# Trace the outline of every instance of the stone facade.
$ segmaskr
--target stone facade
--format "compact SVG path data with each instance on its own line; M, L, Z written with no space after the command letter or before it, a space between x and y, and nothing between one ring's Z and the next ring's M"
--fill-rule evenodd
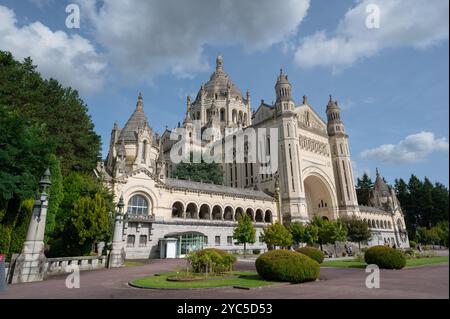
M262 168L275 164L249 160L246 153L244 162L221 163L224 174L224 185L217 185L179 180L172 176L173 166L170 157L170 151L177 141L170 138L173 131L167 129L161 136L153 132L144 112L143 97L139 95L136 108L122 130L116 122L112 130L109 154L105 163L98 168L97 173L103 176L113 190L117 200L122 196L125 204L123 223L120 223L122 238L116 245L116 253L123 248L127 258L149 258L159 256L161 239L188 233L200 233L204 238L203 247L210 246L233 250L240 249L230 239L236 222L242 214L249 214L258 230L258 238L263 226L278 220L286 224L295 221L306 222L316 215L332 220L345 215L355 215L367 221L374 234L374 238L369 244L395 243L396 247L408 247L408 242L403 215L394 193L382 180L377 171L377 181L371 195L370 207L359 206L356 195L349 143L338 103L330 96L326 109L326 122L312 107L305 96L299 105L292 98L292 84L282 70L276 80L275 88L276 102L269 104L262 101L252 114L249 91L243 96L239 88L234 85L224 70L222 56L216 59L216 69L206 84L202 84L194 101L187 97L185 118L181 127L191 134L195 134L194 122L200 123L201 132L212 127L223 134L228 129L276 129L278 133L277 141L270 140L269 133L257 142L268 144L268 156L272 151L278 154L277 170L263 173ZM265 249L264 245L258 241L253 247L257 249ZM232 151L236 159L237 146Z

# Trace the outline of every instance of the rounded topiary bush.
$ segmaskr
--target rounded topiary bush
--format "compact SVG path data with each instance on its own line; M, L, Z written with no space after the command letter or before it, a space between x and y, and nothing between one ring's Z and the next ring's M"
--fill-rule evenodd
M409 242L410 248L415 249L417 247L417 243L414 241L410 240Z
M192 271L195 273L221 273L231 271L233 266L236 261L236 257L223 250L215 248L207 248L193 252L188 255L188 259L190 262Z
M390 269L400 269L406 266L406 258L404 254L400 251L390 247L382 246L375 246L368 249L365 253L365 260L367 264L376 264L379 268Z
M258 257L255 264L259 276L265 279L278 281L301 282L314 281L320 276L320 266L316 261L307 256L297 252L285 250L271 250Z
M296 251L305 255L311 258L316 261L320 264L322 263L324 259L324 255L322 251L316 248L312 247L300 247L302 248L298 248Z

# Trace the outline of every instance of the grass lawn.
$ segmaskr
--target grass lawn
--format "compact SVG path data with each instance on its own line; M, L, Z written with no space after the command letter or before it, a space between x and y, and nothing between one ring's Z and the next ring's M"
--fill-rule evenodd
M411 259L407 259L406 263L406 267L413 267L429 265L437 264L442 263L449 262L449 256L437 256L435 257L423 258ZM360 262L352 260L337 260L335 261L324 261L320 266L331 267L357 268L364 268L368 265L364 262Z
M239 275L239 277L233 278L214 279L202 281L181 282L169 281L165 280L172 275L176 275L175 272L161 274L160 276L152 276L134 280L130 283L134 285L145 288L154 288L177 289L201 288L225 287L229 286L254 287L265 286L273 284L272 282L261 279L256 272L233 272Z
M125 261L124 264L125 267L132 267L145 265L145 263L137 261Z

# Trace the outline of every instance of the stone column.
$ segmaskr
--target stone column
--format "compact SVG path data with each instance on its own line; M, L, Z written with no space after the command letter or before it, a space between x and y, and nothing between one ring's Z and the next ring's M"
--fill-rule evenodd
M24 242L22 251L15 262L12 283L14 283L41 281L44 279L46 259L44 252L44 238L46 222L46 217L48 206L48 196L46 192L48 187L51 185L49 168L47 169L39 184L42 190L40 196L36 198L31 217L25 242Z
M125 251L123 245L122 235L123 229L123 216L124 204L123 195L122 195L117 205L118 209L115 218L115 224L114 229L112 246L112 250L109 256L109 265L108 263L109 268L115 268L120 267L124 264L125 258Z

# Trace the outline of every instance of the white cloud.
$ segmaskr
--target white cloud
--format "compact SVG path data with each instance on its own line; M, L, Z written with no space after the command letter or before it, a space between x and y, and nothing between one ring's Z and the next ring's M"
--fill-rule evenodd
M320 31L303 39L295 54L295 63L301 67L312 67L319 66L332 67L335 71L343 67L349 66L358 61L375 55L385 49L403 47L410 47L418 49L424 49L443 40L447 40L449 36L448 26L449 22L449 0L434 0L430 1L418 0L365 0L359 2L346 13L335 31L331 34ZM366 8L368 4L377 4L380 9L380 28L370 29L366 27Z
M448 152L449 148L449 143L446 137L436 138L433 132L421 132L420 133L409 135L397 144L385 144L378 147L361 152L361 158L368 159L379 160L383 162L400 164L417 162L425 160L431 153L440 151L444 152Z
M71 86L84 92L92 92L98 90L102 85L102 73L106 66L92 44L86 39L78 35L69 35L62 31L58 31L54 32L40 22L36 22L22 26L18 26L14 11L0 5L0 50L9 51L14 55L16 59L23 59L30 56L44 77L51 77L56 79L65 85Z
M285 0L281 3L271 0L246 1L234 0L213 1L207 0L169 0L165 1L155 0L144 1L88 0L76 0L82 7L82 17L87 18L92 29L92 33L96 40L108 51L109 57L116 69L135 78L151 78L160 73L168 71L185 78L189 73L206 70L209 65L203 54L205 46L221 47L236 45L243 47L247 52L265 49L275 44L282 43L295 34L309 7L309 0Z

